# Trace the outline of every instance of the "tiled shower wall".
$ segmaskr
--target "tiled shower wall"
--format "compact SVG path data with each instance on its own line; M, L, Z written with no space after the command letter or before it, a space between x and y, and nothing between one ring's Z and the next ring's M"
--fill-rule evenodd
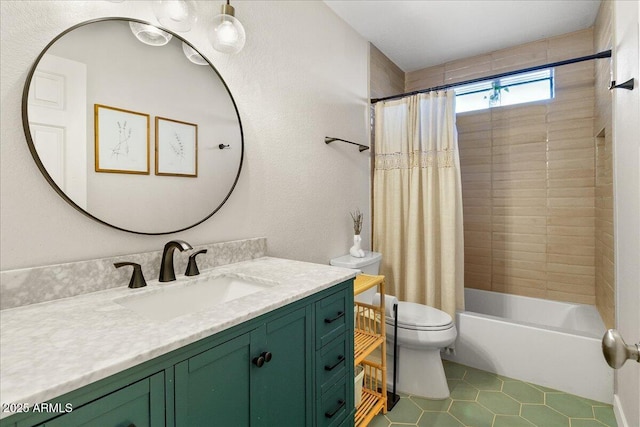
M596 284L595 288L596 304L607 328L613 328L615 324L614 296L615 292L613 229L613 199L612 130L612 105L611 92L608 88L611 77L610 66L610 61L600 60L595 63L595 78L596 82L595 99L595 132L598 136L596 140L596 170L595 183L596 187L595 210L595 237L596 241L595 252ZM612 48L612 1L602 1L594 29L594 44L596 52Z
M465 286L469 287L556 300L595 304L595 217L594 60L555 68L555 99L547 101L461 114L457 116L463 187L465 242ZM592 28L422 70L407 73L405 90L409 91L592 54L594 48Z

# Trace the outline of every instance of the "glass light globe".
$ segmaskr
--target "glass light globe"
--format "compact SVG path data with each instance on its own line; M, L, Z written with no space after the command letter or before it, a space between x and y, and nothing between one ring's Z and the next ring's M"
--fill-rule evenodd
M160 24L173 31L186 32L190 31L197 21L197 7L195 1L191 0L157 0L152 3L153 10Z
M190 61L195 64L200 65L208 65L208 63L197 51L187 44L183 42L182 41L182 46L183 52L189 61Z
M138 40L148 45L155 46L162 46L167 44L172 39L172 35L156 27L151 25L134 22L130 21L129 24L132 32Z
M233 54L241 51L244 46L246 39L245 31L241 23L233 16L223 13L213 18L213 29L210 35L210 40L214 49L223 53Z

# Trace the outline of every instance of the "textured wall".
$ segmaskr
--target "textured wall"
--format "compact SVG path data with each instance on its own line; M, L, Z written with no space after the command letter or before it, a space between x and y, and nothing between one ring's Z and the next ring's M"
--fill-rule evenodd
M41 175L29 154L20 119L21 95L27 73L36 57L52 38L78 22L106 16L124 16L155 22L149 1L130 1L119 3L104 1L4 1L0 2L1 36L1 120L0 269L5 270L157 250L170 238L183 238L194 245L259 236L268 237L268 254L273 256L327 263L330 257L347 253L353 234L349 211L358 207L364 212L369 212L369 156L346 144L324 145L323 138L327 135L365 143L368 139L368 43L321 2L242 1L235 4L236 14L247 30L247 42L243 51L235 56L220 55L210 47L204 29L218 12L222 2L198 1L202 18L196 29L183 35L211 60L227 83L236 101L244 127L245 161L237 187L223 208L209 220L193 229L175 235L159 236L140 236L108 228L78 213L55 193ZM369 218L365 218L364 247L369 248Z
M595 230L594 61L555 68L555 96L554 100L461 114L457 115L463 186L465 241L465 286L543 298L595 304ZM593 29L564 35L408 73L405 87L407 91L449 83L591 54L593 50Z

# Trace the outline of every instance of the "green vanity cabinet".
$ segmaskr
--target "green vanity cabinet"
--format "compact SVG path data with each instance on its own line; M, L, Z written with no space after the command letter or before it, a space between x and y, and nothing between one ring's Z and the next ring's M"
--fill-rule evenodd
M311 307L304 307L267 322L254 329L176 365L175 370L175 408L176 426L287 426L300 426L311 425L312 408L308 405L312 400L311 327Z
M108 427L216 427L279 427L352 426L354 421L353 385L353 280L344 282L116 374L56 398L50 402L72 405L73 411L64 414L20 413L0 420L0 427L25 427L32 426L55 427L93 426Z

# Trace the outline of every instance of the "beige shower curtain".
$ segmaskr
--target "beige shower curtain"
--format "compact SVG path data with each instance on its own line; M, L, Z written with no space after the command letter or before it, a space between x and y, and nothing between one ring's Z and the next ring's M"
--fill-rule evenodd
M398 100L377 103L375 110L375 155L373 221L373 248L383 255L382 273L386 276L387 291L401 300L420 303L439 308L454 317L456 309L464 310L462 197L453 90L416 95Z

